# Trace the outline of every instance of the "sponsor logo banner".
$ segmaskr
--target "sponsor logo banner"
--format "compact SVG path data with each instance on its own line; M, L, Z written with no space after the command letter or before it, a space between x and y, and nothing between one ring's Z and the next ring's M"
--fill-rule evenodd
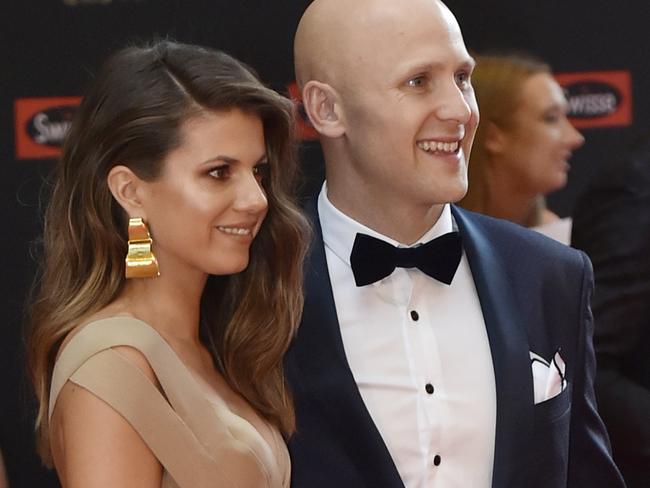
M562 73L554 75L558 82L564 89L569 105L569 118L576 128L613 127L628 126L632 124L632 90L631 75L629 71L596 71L594 72Z
M80 97L53 97L51 98L24 98L16 99L14 104L15 124L15 147L16 159L32 159L53 158L59 156L61 146L71 124L72 118L81 99Z

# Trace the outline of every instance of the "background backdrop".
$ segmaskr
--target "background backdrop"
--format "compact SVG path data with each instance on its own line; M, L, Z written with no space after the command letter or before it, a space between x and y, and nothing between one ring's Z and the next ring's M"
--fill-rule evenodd
M106 55L130 41L169 36L177 40L213 46L226 51L255 67L263 79L277 90L287 93L292 82L292 36L308 0L4 0L0 12L0 55L3 65L0 81L0 314L0 441L12 487L57 487L54 476L41 468L33 450L31 418L33 408L23 370L22 332L24 300L33 278L36 258L30 250L40 231L40 188L49 171L77 100ZM650 37L646 29L650 23L650 3L633 0L547 0L543 2L523 2L516 0L447 0L447 4L457 14L468 48L478 53L512 49L534 53L552 65L569 94L575 122L586 136L586 145L574 154L568 187L549 198L549 205L562 216L569 215L579 194L601 165L618 160L632 134L650 128ZM322 175L321 156L316 142L306 142L302 160L309 181L307 191L317 187Z

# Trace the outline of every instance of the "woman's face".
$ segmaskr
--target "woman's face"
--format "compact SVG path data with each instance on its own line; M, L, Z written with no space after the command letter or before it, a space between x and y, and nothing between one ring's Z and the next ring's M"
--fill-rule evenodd
M568 106L562 89L550 74L538 73L531 76L523 83L519 98L520 102L508 127L499 129L502 139L495 163L501 167L498 171L509 175L520 188L532 194L545 194L561 188L566 185L570 159L572 152L584 143L584 138L570 123L566 115Z
M182 144L165 158L161 174L155 181L144 183L144 209L154 243L153 248L160 265L161 273L181 273L188 268L211 274L231 274L244 270L248 264L250 245L259 230L267 210L267 201L263 184L268 168L262 120L257 115L245 113L238 109L222 112L206 112L185 122L181 129Z

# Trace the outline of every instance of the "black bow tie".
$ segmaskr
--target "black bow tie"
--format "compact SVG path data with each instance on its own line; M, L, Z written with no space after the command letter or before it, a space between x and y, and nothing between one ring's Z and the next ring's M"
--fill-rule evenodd
M350 261L357 287L370 284L380 280L390 275L396 267L409 268L416 267L428 275L445 284L451 284L461 258L462 252L461 240L458 232L450 232L417 247L409 248L398 248L382 240L363 234L357 233L351 254Z

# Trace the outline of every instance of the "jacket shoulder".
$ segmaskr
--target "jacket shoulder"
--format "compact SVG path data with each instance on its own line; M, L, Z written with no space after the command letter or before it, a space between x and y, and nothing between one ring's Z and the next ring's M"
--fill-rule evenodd
M563 266L586 266L591 267L588 259L584 253L533 230L511 222L470 211L453 206L453 212L462 234L468 234L473 238L479 235L488 241L496 251L509 260L523 260L544 263L548 265L552 263Z

